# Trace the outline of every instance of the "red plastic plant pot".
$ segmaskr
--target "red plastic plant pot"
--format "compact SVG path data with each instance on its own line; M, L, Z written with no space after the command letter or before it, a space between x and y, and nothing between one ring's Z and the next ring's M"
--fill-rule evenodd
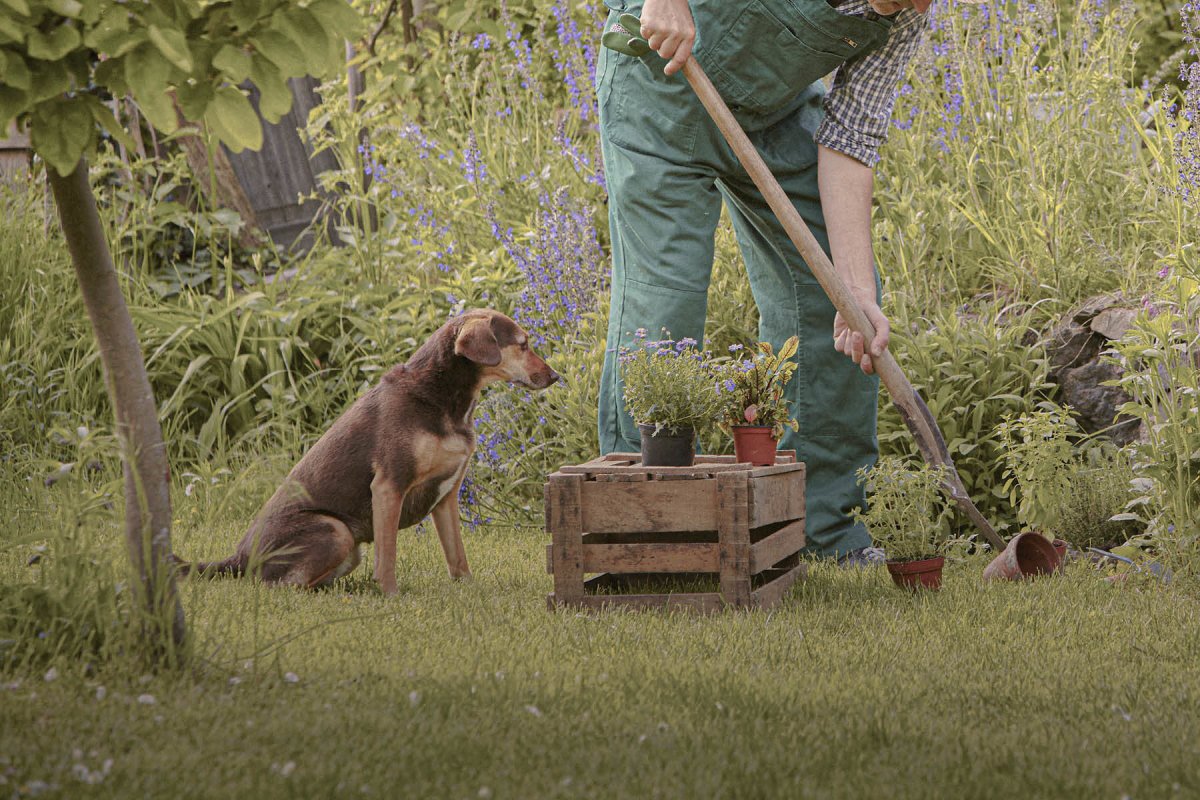
M751 426L740 425L732 427L736 460L740 463L747 462L755 466L773 466L776 461L777 441L773 434L773 428L769 426Z
M944 556L912 561L888 561L886 565L888 570L897 586L915 591L923 588L937 591L941 588L942 571L944 564Z

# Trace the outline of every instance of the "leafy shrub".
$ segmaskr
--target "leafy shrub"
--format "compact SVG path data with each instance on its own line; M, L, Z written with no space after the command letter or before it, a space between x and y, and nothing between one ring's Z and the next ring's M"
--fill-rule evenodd
M675 341L671 339L650 340L643 328L634 333L639 342L628 350L622 349L619 359L624 385L624 400L628 411L637 423L655 425L654 436L664 430L671 435L689 428L701 430L711 427L722 413L725 401L718 387L719 377L710 353L698 350L696 341L686 338Z
M909 461L895 457L882 457L872 468L859 468L857 475L860 484L865 484L868 500L868 510L857 508L851 513L856 521L865 524L875 542L885 549L890 559L896 561L913 561L937 556L949 542L949 532L945 522L948 509L940 484L941 469L918 461L916 467Z

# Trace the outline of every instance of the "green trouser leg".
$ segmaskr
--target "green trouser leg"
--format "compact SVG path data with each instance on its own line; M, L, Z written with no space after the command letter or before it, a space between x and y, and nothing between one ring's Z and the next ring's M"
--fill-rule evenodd
M617 355L621 346L630 346L639 327L654 337L665 327L673 337L702 339L713 256L713 238L723 200L731 214L760 316L760 338L776 345L795 333L801 338L797 370L788 390L801 429L781 442L807 464L806 529L810 551L829 557L871 544L866 530L849 519L849 511L865 502L854 471L874 462L877 454L876 411L878 380L867 377L832 345L832 305L681 75L665 79L634 58L603 50L597 72L603 151L608 186L613 259L612 297L598 412L600 451L638 451L638 431L624 409ZM814 84L799 97L792 112L770 126L750 133L752 140L823 247L828 250L817 185L815 131L820 119L820 87Z

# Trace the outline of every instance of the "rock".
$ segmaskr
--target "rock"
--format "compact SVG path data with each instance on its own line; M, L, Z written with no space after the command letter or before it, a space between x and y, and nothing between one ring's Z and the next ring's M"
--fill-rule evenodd
M1090 298L1072 310L1051 330L1044 340L1049 364L1049 377L1060 389L1062 403L1071 407L1083 430L1089 433L1102 431L1117 444L1123 445L1138 438L1141 426L1138 421L1128 417L1117 420L1117 409L1131 398L1118 387L1102 385L1123 375L1122 368L1102 358L1111 340L1118 339L1129 330L1138 312L1138 308L1119 293L1109 293Z

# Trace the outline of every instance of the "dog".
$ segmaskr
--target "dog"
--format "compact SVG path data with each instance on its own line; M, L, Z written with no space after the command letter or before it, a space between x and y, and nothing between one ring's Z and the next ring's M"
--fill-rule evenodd
M531 349L528 334L508 316L492 310L471 310L446 323L404 363L386 373L381 382L356 401L305 454L256 517L233 556L221 562L181 565L182 572L241 575L258 569L264 582L315 588L325 586L354 570L360 562L360 544L374 542L375 578L385 596L396 594L396 552L398 532L431 514L452 579L471 577L461 536L458 494L476 444L472 418L482 388L502 380L541 390L560 380L560 376Z

